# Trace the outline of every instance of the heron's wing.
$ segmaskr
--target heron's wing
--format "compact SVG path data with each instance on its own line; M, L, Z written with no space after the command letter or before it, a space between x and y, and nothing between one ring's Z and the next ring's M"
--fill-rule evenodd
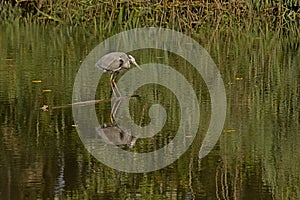
M114 52L107 54L102 57L97 61L96 66L96 67L106 71L112 72L117 71L121 68L122 61L123 63L125 58L126 60L126 57L128 61L128 56L125 53L121 52ZM120 60L121 58L122 60Z

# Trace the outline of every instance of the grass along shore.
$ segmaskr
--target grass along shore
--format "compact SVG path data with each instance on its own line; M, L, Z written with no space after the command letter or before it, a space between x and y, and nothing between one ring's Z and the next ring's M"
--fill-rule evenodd
M221 0L191 1L176 0L172 1L136 0L119 1L107 0L102 1L90 0L75 0L71 1L59 0L17 0L13 1L1 1L0 6L0 19L2 23L22 22L26 23L53 24L57 26L65 25L89 27L92 26L99 31L120 31L139 27L152 26L169 28L185 32L197 32L203 28L223 29L232 28L237 28L243 30L274 31L280 31L284 33L294 33L299 35L300 5L298 0L275 1L265 0L260 1L244 0L227 1Z

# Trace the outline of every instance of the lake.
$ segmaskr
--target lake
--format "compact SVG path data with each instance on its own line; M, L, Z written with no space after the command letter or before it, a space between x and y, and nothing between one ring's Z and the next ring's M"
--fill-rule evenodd
M111 35L95 35L92 30L85 29L29 25L0 25L0 178L0 199L250 199L299 199L300 169L300 70L299 66L300 58L299 37L269 33L245 32L236 30L214 33L207 31L191 37L205 48L215 63L223 81L226 94L226 118L221 134L213 148L205 157L199 159L198 154L210 124L212 113L212 99L204 78L195 70L190 62L171 52L149 48L130 52L144 69L141 73L148 73L149 77L175 85L169 71L159 70L155 66L146 70L147 63L158 63L167 65L181 74L193 90L197 101L191 101L191 105L181 109L181 99L168 88L159 84L146 84L138 88L131 97L124 95L129 103L130 120L143 127L148 126L154 119L166 114L165 122L158 131L153 131L153 137L143 138L136 135L137 139L132 147L122 137L128 138L129 129L122 132L119 149L137 154L152 152L170 144L177 150L179 144L172 143L180 126L180 120L188 121L183 140L190 140L189 131L197 123L196 136L186 150L167 166L143 173L128 173L111 167L99 161L83 143L77 121L73 119L74 113L73 103L85 102L91 99L72 99L75 80L80 68L84 65L86 58L95 47ZM124 113L119 113L112 119L112 92L109 81L111 75L104 73L99 81L94 98L99 101L87 105L80 105L85 112L82 116L89 123L89 109L95 110L98 121L102 128L114 127L114 120L122 120ZM121 165L128 166L136 161L124 159L123 154L110 154L105 159L122 160ZM129 71L120 72L117 79L120 87L127 74L137 68L132 67ZM189 112L181 119L182 113L190 106L199 107L200 113ZM165 112L152 112L157 104L165 108ZM153 161L154 165L164 162L167 156ZM180 84L177 88L184 94L186 88ZM103 144L98 148L108 149L110 144ZM141 163L139 170L143 170L145 166ZM193 98L182 94L182 98Z

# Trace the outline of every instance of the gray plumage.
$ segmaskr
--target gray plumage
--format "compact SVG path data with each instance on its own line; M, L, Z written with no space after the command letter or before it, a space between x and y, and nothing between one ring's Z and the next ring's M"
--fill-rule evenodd
M110 72L111 73L119 71L122 69L129 69L131 63L137 65L135 66L139 67L136 62L134 58L132 56L122 52L113 52L103 56L96 64L96 67L104 71Z

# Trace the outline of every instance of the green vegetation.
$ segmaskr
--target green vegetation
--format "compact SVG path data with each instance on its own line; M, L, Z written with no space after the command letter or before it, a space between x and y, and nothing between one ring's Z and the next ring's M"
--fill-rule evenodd
M254 1L252 0L238 0L231 2L223 0L190 1L176 0L170 1L164 0L160 1L148 0L134 0L130 1L120 0L116 1L110 0L104 0L100 1L92 0L79 0L69 1L59 0L55 1L51 0L20 0L16 1L1 1L0 6L0 17L1 21L9 22L14 21L32 22L42 24L54 24L59 26L65 24L73 26L94 26L95 30L102 32L124 30L139 27L149 26L164 27L186 32L197 32L204 27L211 27L215 29L221 29L231 27L237 27L241 29L251 30L254 28L265 31L282 30L283 32L290 31L299 33L300 6L298 0L277 1L273 0Z

